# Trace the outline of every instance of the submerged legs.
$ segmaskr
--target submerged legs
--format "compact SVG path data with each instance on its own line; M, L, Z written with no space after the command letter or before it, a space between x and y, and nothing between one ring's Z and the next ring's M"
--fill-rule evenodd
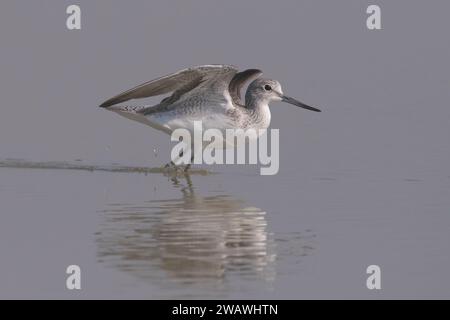
M177 172L180 171L187 172L191 167L192 162L193 164L194 158L194 154L192 153L191 159L191 163L184 165L178 165L177 162L179 162L180 158L182 158L184 154L183 151L180 151L179 155L175 161L171 161L163 167L168 170L173 170Z

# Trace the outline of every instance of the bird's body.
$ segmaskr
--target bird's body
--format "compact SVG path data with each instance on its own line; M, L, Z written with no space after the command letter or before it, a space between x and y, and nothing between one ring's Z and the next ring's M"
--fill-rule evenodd
M271 119L269 102L273 100L284 101L314 111L321 111L307 106L291 98L284 96L280 85L277 81L257 78L263 73L259 70L251 69L240 72L234 66L220 65L205 65L179 71L173 74L150 81L116 96L104 102L101 106L132 120L142 123L169 134L175 130L181 128L194 131L194 121L201 121L204 129L217 129L221 131L228 129L254 129L258 132L269 127ZM172 93L155 106L119 106L115 105L129 100L167 94ZM250 82L245 97L245 102L241 98L241 89Z

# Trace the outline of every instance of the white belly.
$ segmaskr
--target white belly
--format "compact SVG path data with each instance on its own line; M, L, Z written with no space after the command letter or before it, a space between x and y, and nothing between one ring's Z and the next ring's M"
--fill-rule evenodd
M227 136L235 135L239 139L245 138L245 142L257 140L263 131L259 129L264 129L267 127L261 128L249 128L238 130L237 124L232 119L224 114L214 114L202 117L188 116L182 117L178 116L173 118L169 115L159 114L161 115L147 117L149 121L150 126L154 128L165 132L169 134L178 129L187 129L191 135L191 141L194 141L194 131L200 129L200 122L201 124L201 132L200 134L204 147L210 144L212 140L203 141L206 133L214 136L214 141L221 144L226 149L235 147L235 138L227 140ZM214 132L208 129L212 129L219 130ZM197 126L195 127L196 122L197 122Z

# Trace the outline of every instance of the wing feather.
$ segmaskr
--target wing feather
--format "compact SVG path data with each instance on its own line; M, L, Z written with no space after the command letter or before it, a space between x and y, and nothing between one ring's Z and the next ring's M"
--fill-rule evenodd
M236 74L238 70L233 66L221 65L205 65L192 68L184 69L175 73L165 76L159 78L145 83L124 92L102 103L100 107L105 108L133 99L138 99L161 95L173 92L172 96L165 99L166 105L168 101L172 103L177 100L184 94L204 82L216 80L221 77L232 75Z
M257 69L250 69L237 73L232 79L229 85L229 92L235 104L242 105L246 104L242 101L241 95L241 91L245 85L262 75L262 71Z

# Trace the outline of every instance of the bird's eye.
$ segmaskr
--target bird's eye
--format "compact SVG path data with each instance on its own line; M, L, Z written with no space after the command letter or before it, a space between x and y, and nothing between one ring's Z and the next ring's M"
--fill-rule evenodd
M269 85L265 85L264 88L266 91L271 91L272 89L273 88Z

